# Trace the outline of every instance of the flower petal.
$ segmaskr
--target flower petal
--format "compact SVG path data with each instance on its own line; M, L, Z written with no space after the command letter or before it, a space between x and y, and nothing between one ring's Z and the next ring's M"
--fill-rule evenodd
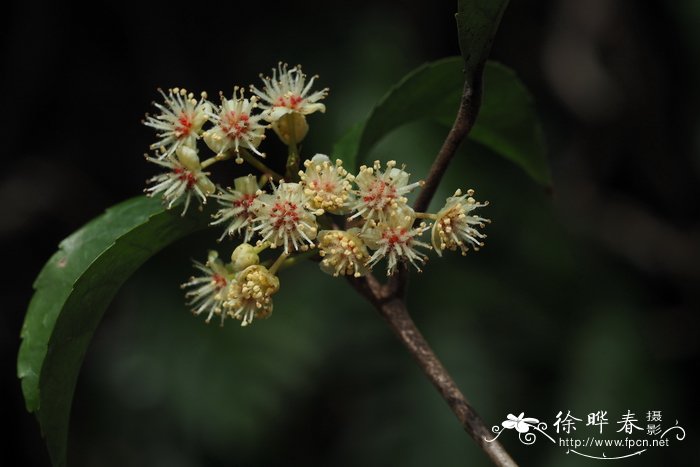
M515 428L517 423L516 421L508 420L502 422L502 426L507 429L511 429Z
M528 432L530 427L527 423L523 423L522 421L515 423L515 429L520 433L526 433Z

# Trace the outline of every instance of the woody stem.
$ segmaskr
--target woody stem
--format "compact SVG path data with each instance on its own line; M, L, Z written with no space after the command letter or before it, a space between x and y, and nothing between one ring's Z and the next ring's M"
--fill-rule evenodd
M347 278L352 286L363 296L371 302L418 364L428 379L438 391L457 418L463 428L496 466L505 467L518 467L499 441L486 442L493 436L487 425L480 417L460 390L416 326L409 314L404 297L408 275L406 267L402 265L384 286L370 273L360 278ZM449 164L461 142L473 127L480 106L481 90L481 70L477 70L474 81L465 83L459 109L454 123L432 165L424 186L413 207L423 218L431 218L425 212Z
M476 120L481 104L482 85L481 80L482 70L477 70L472 83L465 81L462 97L455 121L433 162L423 187L413 207L415 211L426 211L449 164L461 143L471 130Z
M428 379L437 390L455 415L463 428L497 467L517 467L517 465L498 441L486 442L488 438L493 438L493 434L460 390L451 376L434 352L410 316L403 297L403 287L391 292L386 286L380 285L373 276L359 278L347 278L354 288L372 303L404 346L415 360Z

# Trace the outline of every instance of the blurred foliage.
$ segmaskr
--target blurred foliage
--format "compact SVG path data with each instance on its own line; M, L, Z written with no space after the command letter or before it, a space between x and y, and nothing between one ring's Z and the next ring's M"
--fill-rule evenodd
M463 148L436 198L436 204L458 186L476 188L478 199L490 200L487 248L466 258L454 256L428 264L425 273L411 277L410 309L438 354L484 418L492 424L520 410L551 423L558 410L610 412L664 410L666 425L678 420L689 432L689 438L623 463L631 465L695 466L700 460L691 435L698 430L694 377L698 353L697 235L700 164L698 97L698 8L696 2L598 2L514 0L504 15L502 30L494 45L494 57L512 67L534 93L553 159L554 198L547 197L516 168L470 143ZM284 272L274 315L250 328L208 326L188 313L177 285L191 275L190 258L201 260L216 239L213 234L178 244L157 256L123 288L90 348L77 390L70 445L75 465L185 466L322 465L488 465L381 320L341 281L320 275L311 264ZM35 421L25 412L14 370L18 334L33 278L59 239L115 202L139 191L150 172L139 156L151 135L137 125L155 87L186 84L191 88L229 91L233 84L251 82L279 59L301 63L331 89L326 116L313 115L304 154L324 151L354 122L362 118L390 84L424 61L457 54L452 3L362 2L331 7L321 2L282 5L262 21L241 21L233 39L228 28L210 27L208 42L175 40L159 26L190 32L194 19L168 3L106 6L87 21L82 7L46 2L40 15L27 2L10 5L11 26L3 32L12 41L2 79L11 93L3 127L10 136L3 182L5 259L12 270L4 284L8 302L1 332L8 356L1 390L10 392L9 417L19 428L3 440L8 459L19 457L27 465L47 465ZM445 129L425 123L406 126L376 145L374 155L406 162L415 179L424 175ZM595 465L541 443L528 447L505 435L502 440L521 465L558 466ZM260 18L258 5L231 4L218 17ZM617 86L613 95L597 91L594 70ZM85 120L86 109L105 109L105 89L109 90L108 115ZM648 214L655 224L641 223L619 201ZM36 137L36 112L42 114L42 138Z

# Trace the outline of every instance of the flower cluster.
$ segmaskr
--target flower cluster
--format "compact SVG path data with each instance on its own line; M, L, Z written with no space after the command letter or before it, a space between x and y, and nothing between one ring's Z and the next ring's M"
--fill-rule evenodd
M221 93L219 105L209 102L204 92L199 100L183 89L175 88L163 94L165 104L155 104L161 114L147 117L144 123L157 130L158 141L151 146L157 153L146 160L168 170L149 180L148 196L160 195L168 209L183 201L185 214L193 196L203 204L213 197L219 205L210 224L224 228L220 241L228 237L241 239L242 243L234 249L230 262L224 262L216 252L210 252L207 263L194 263L200 275L183 284L189 304L196 315L205 315L207 323L216 316L223 323L227 317L240 320L244 327L255 319L268 317L273 310L272 297L281 287L277 272L301 257L317 260L322 271L335 276L361 277L382 263L389 277L405 264L421 270L432 248L440 257L445 250L459 250L463 255L470 249L479 250L486 236L480 231L489 220L474 214L475 209L489 205L475 200L473 190L455 192L437 213L417 212L409 205L407 195L424 184L420 181L410 182L410 174L394 161L361 166L352 174L339 158L334 161L325 154L316 154L299 165L298 143L304 139L309 129L306 116L315 112L325 112L326 89L312 91L315 76L308 80L299 66L293 68L281 63L269 77L261 77L264 85L261 90L251 85L252 97L246 97L242 88L236 87L230 100ZM218 187L209 178L208 167L228 158L238 163L247 162L261 173L235 178L232 187ZM272 129L289 150L286 176L279 175L263 163L264 154L260 148L268 129ZM214 154L208 159L200 161L197 144L200 138ZM261 263L260 256L266 250L277 250L279 255ZM430 243L421 239L431 230Z
M155 152L155 157L146 156L147 160L168 170L148 180L149 186L145 191L150 196L161 195L170 208L182 199L184 203L183 216L186 211L193 193L204 205L210 195L221 200L227 193L215 194L214 186L204 169L216 162L232 157L238 165L257 157L263 159L266 155L258 149L266 135L266 129L272 128L286 144L297 144L302 141L308 131L307 115L320 111L325 113L325 105L318 102L327 96L328 89L310 92L316 76L308 80L299 65L290 69L286 64L280 64L271 77L261 77L264 84L262 90L251 85L252 98L246 97L244 89L236 85L231 99L220 93L220 104L209 101L207 93L203 92L198 99L184 88L172 88L166 92L159 90L164 102L154 104L159 113L155 115L147 115L143 123L156 130L158 140L149 147ZM203 140L205 144L215 155L200 163L198 140Z
M195 315L205 314L207 324L215 316L219 317L222 326L227 317L240 320L242 327L250 324L254 318L268 317L272 312L273 305L271 297L279 290L279 280L274 273L264 266L259 264L258 250L247 243L243 243L233 251L230 263L226 264L219 258L217 252L211 250L206 265L195 261L195 267L203 274L198 277L193 277L181 287L191 289L185 294Z

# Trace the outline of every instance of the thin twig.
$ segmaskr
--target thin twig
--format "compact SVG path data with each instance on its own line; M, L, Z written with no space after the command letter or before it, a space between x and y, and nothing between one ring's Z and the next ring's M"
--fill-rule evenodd
M386 297L386 286L380 290L376 289L378 283L373 276L358 278L347 278L353 287L373 304L399 339L404 345L448 405L459 421L463 428L474 440L496 466L503 467L518 467L505 449L498 441L486 442L487 438L492 438L493 434L459 389L449 373L442 364L416 326L409 314L403 296Z
M496 466L503 467L518 467L499 441L486 442L486 439L493 436L487 425L469 403L416 326L409 314L404 299L404 294L408 278L408 271L403 264L384 286L370 273L360 278L348 277L348 280L356 290L373 304L422 369L425 374L444 399L463 427ZM423 188L414 206L415 211L425 212L449 164L461 142L472 128L479 110L481 98L481 69L475 73L475 79L473 83L466 82L456 119L431 168Z
M463 92L456 118L454 123L435 159L427 176L423 188L414 204L414 210L420 212L426 211L449 164L462 141L473 127L481 104L482 87L481 78L483 66L474 75L474 83L465 82Z
M435 354L412 320L402 299L394 299L383 304L379 311L389 325L412 355L428 378L441 395L456 416L462 426L495 465L506 467L516 467L517 465L498 441L487 442L486 439L493 438L493 434L459 389L454 381Z

